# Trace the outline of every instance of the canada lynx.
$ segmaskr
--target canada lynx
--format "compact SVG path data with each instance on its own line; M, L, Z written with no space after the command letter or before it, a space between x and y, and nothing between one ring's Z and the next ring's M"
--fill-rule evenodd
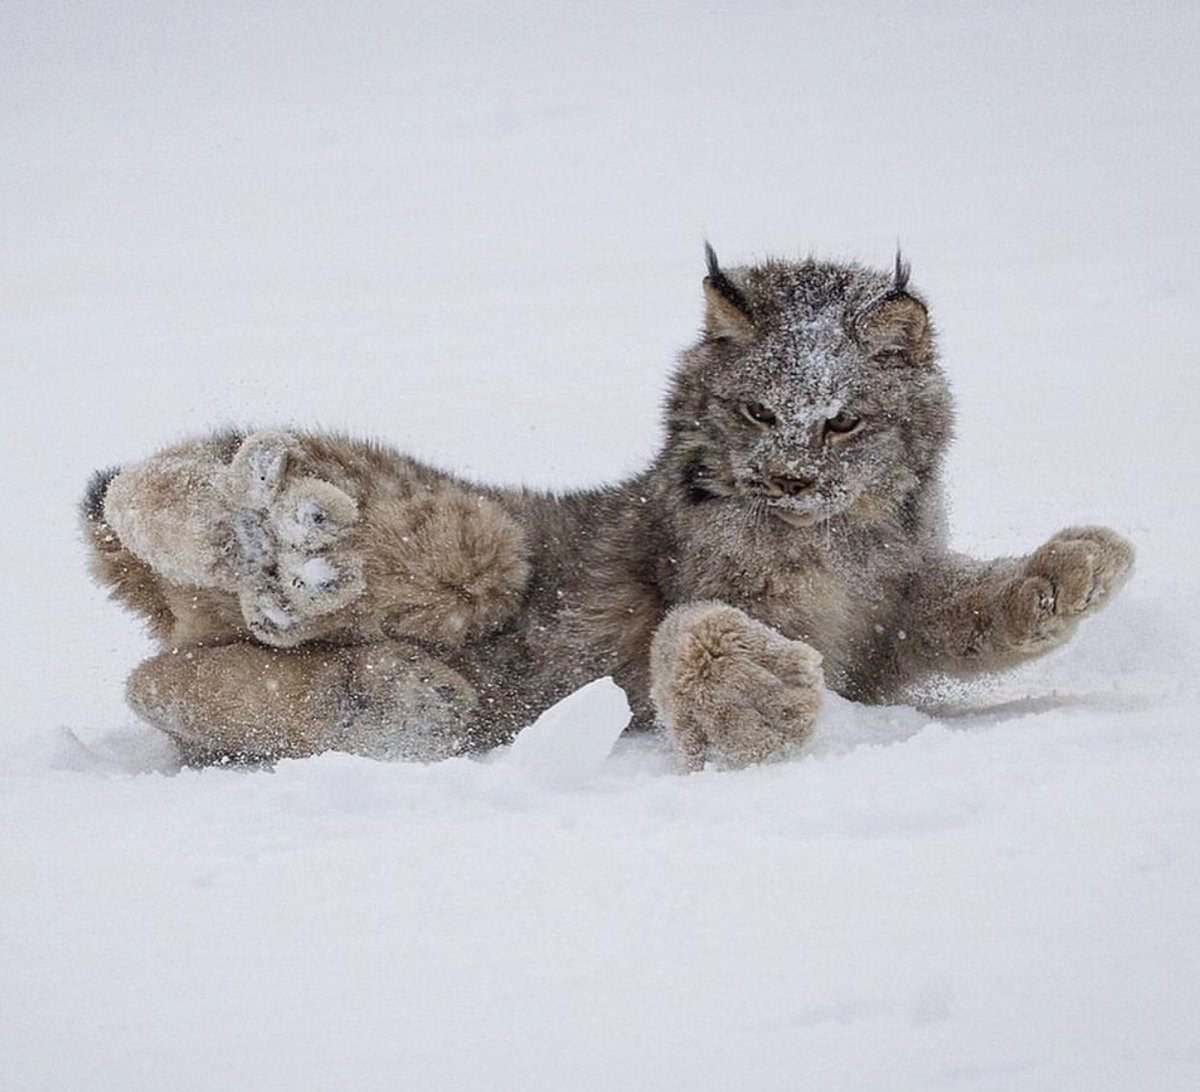
M546 706L590 679L609 673L627 690L639 725L662 724L691 769L710 758L736 766L777 754L813 732L823 684L853 699L879 703L930 673L971 674L1008 668L1059 645L1110 597L1131 570L1132 549L1119 535L1097 526L1065 529L1027 557L978 561L946 551L940 466L952 432L952 407L926 308L898 257L893 274L812 260L723 270L709 248L703 336L682 357L671 384L662 450L646 472L615 487L560 496L470 485L376 444L335 436L276 431L222 435L177 446L130 468L96 475L82 506L96 576L117 598L146 617L163 650L132 673L127 696L137 713L175 738L193 760L309 754L328 749L426 760L502 743Z

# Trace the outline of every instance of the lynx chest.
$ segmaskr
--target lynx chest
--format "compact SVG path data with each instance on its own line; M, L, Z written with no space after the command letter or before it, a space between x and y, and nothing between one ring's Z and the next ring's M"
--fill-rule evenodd
M880 630L889 623L894 597L870 572L841 565L818 552L787 557L755 551L722 551L691 559L694 584L687 597L695 599L716 599L738 607L789 637L810 644L824 656L827 678L836 685L840 678L852 672L869 655Z

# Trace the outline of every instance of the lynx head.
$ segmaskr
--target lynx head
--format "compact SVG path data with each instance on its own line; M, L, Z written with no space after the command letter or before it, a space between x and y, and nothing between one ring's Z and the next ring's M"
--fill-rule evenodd
M668 453L691 502L699 503L716 498L734 499L800 528L841 518L856 521L903 517L920 485L936 472L953 426L949 391L936 361L932 330L925 305L908 287L909 270L898 254L890 275L854 265L772 261L756 266L723 270L710 246L704 286L706 312L703 339L682 356L667 406Z

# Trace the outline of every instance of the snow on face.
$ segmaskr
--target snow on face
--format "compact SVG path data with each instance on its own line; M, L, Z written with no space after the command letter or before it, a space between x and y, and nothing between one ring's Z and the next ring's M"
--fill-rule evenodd
M706 423L726 461L731 492L822 521L844 512L866 496L879 503L873 509L893 510L917 477L902 425L916 416L910 394L919 387L903 369L881 366L853 335L857 302L865 294L874 296L887 281L880 275L852 268L808 265L770 267L763 276L772 278L765 288L759 286L757 325L753 339L711 373L712 398ZM811 484L779 494L778 480ZM866 278L866 289L852 285L853 277ZM742 273L752 287L758 271Z

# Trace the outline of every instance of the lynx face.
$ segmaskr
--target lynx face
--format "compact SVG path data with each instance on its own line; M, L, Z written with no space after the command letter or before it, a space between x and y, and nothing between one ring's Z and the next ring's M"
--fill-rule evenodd
M723 273L712 257L705 285L709 309L705 340L684 356L669 408L668 427L693 499L721 497L744 501L748 508L802 528L841 517L859 520L899 515L922 475L933 469L949 437L951 414L948 389L934 362L929 324L924 305L907 291L907 274L900 265L894 278L852 266L775 263Z

